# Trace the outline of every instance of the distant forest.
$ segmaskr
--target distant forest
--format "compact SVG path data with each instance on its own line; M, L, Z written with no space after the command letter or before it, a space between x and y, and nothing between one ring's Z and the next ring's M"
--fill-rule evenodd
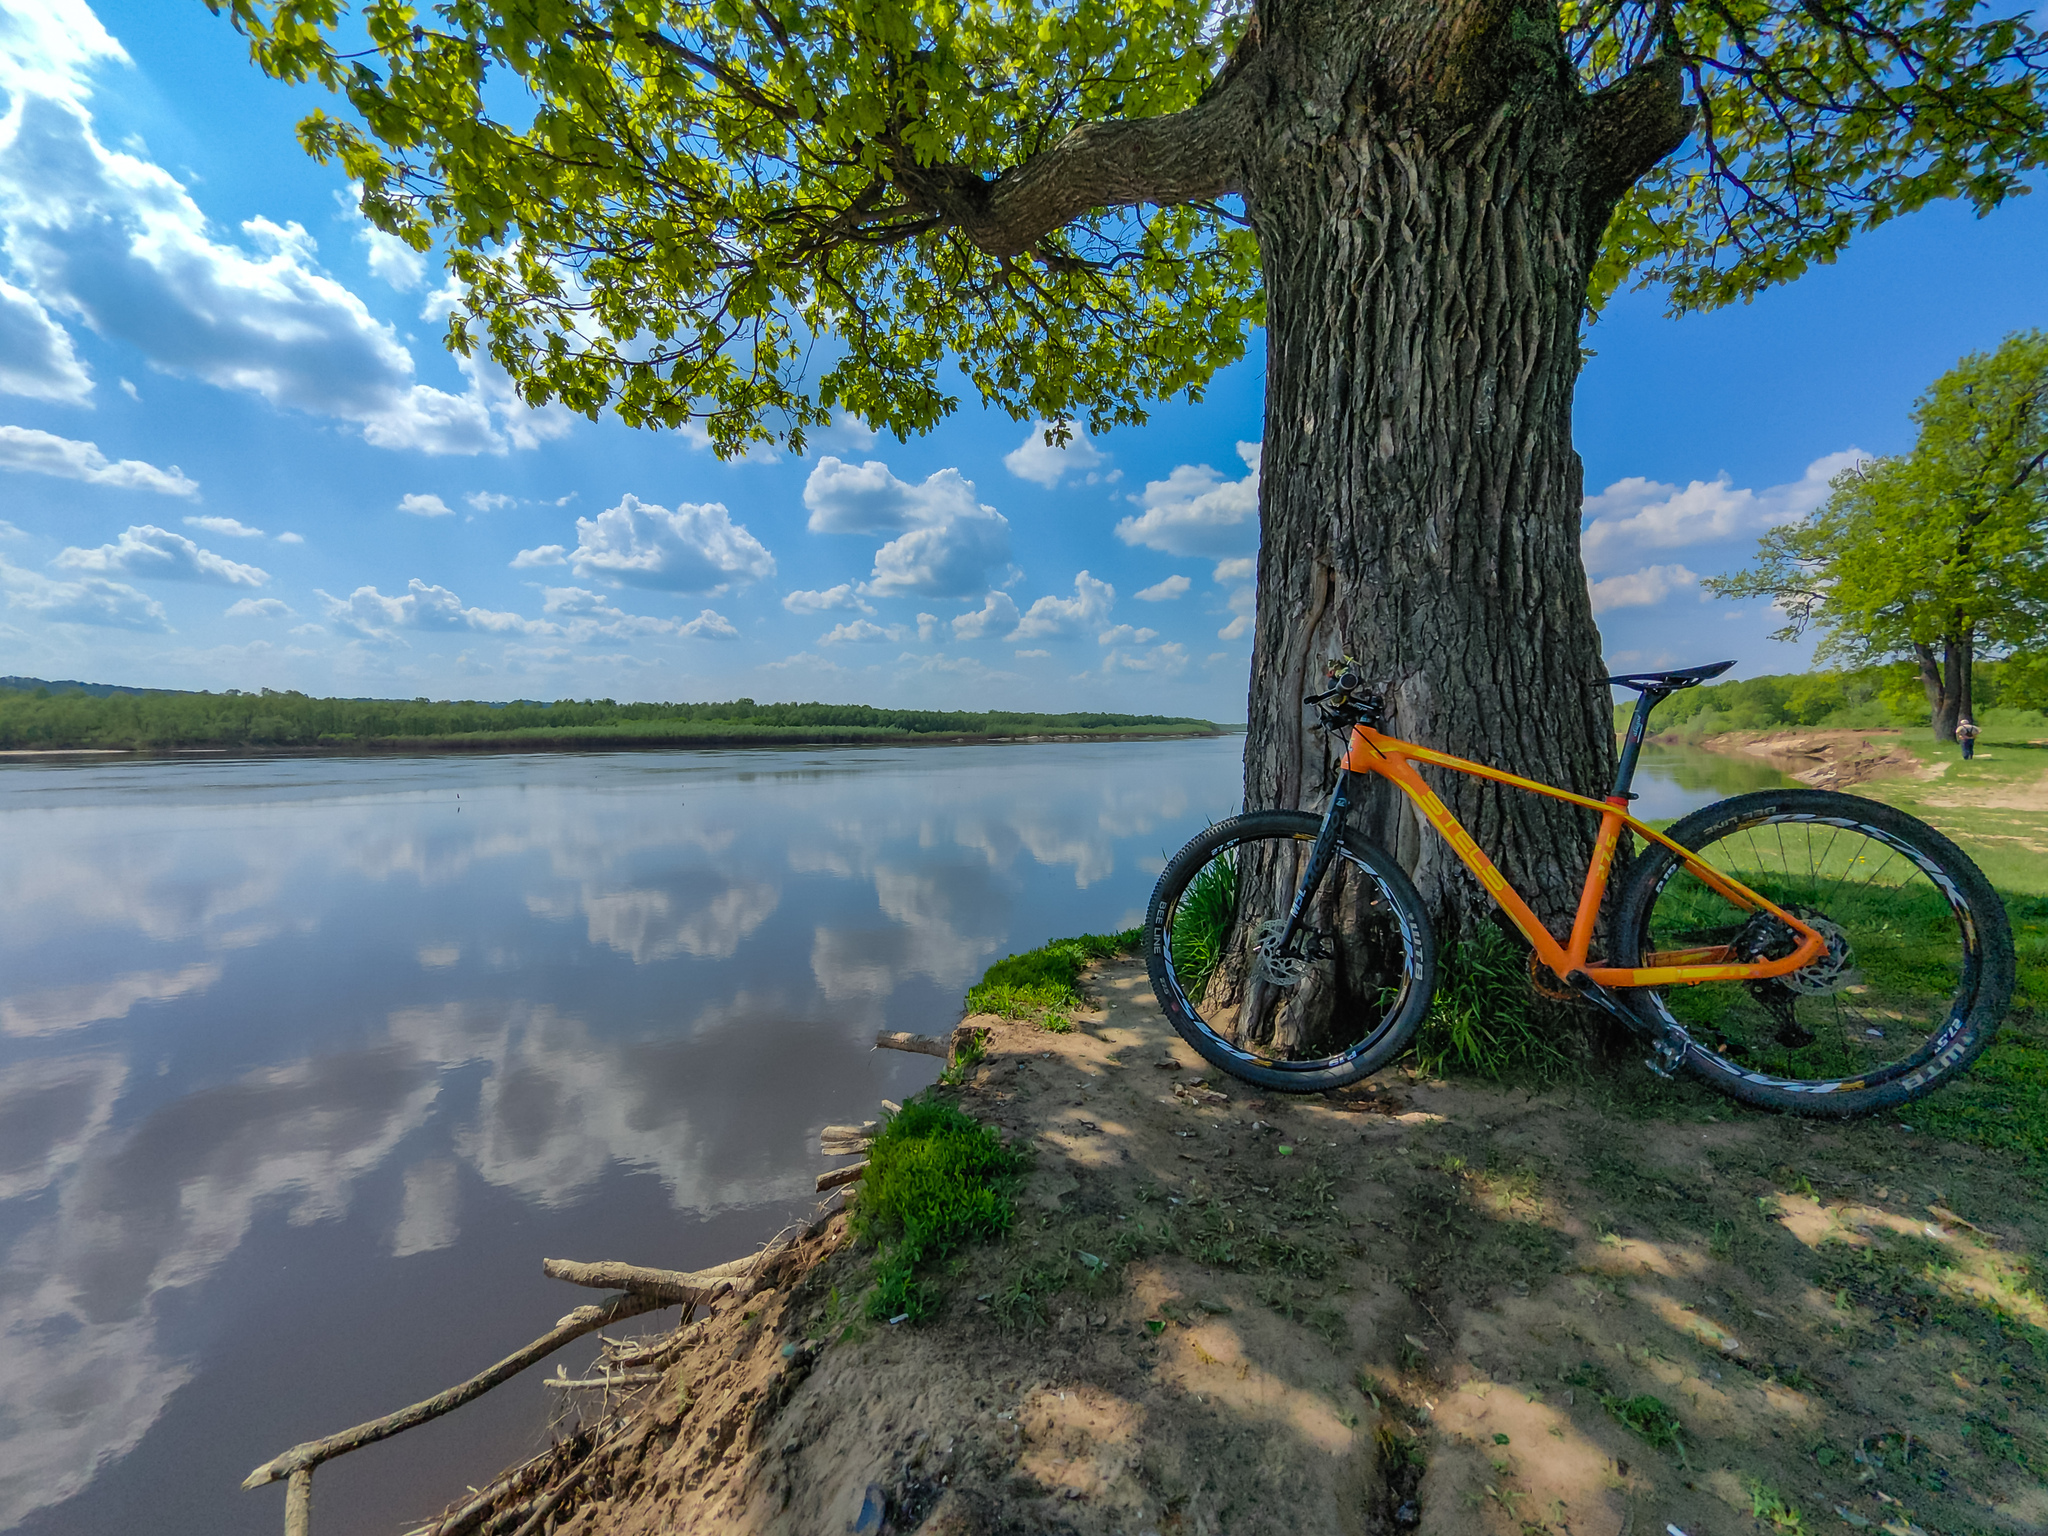
M1857 669L1763 676L1681 690L1657 706L1651 721L1652 732L1696 737L1734 730L1757 731L1790 726L1857 729L1926 727L1931 716L1915 665L1902 662ZM2032 710L2048 706L2048 664L2037 657L1999 662L1977 662L1974 669L1974 710L1980 723L1990 710ZM1616 730L1624 729L1635 702L1632 697L1615 707Z
M1171 736L1219 733L1226 728L1194 718L1107 713L948 712L815 703L759 704L750 698L718 703L617 703L611 699L489 702L316 698L295 692L181 692L0 677L0 749L116 748L148 751L201 748L372 750L381 749L477 750L759 743L820 744L1033 736Z

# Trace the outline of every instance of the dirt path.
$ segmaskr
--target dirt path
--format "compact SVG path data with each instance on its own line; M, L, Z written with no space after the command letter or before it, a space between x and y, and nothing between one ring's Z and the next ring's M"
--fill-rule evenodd
M689 1351L617 1421L589 1408L601 1433L616 1435L548 1529L615 1536L708 1533L1144 1536L1384 1532L1707 1536L1759 1530L2034 1531L2048 1527L2048 1312L2032 1274L2048 1238L2037 1190L2004 1160L1919 1136L1894 1121L1818 1129L1659 1084L1631 1063L1601 1069L1579 1090L1538 1093L1385 1078L1343 1099L1273 1100L1207 1072L1165 1026L1136 961L1103 966L1091 980L1104 1006L1068 1035L990 1019L992 1046L959 1102L1038 1151L1011 1240L967 1255L938 1320L897 1328L857 1321L863 1262L835 1217L815 1233L800 1278L692 1329Z

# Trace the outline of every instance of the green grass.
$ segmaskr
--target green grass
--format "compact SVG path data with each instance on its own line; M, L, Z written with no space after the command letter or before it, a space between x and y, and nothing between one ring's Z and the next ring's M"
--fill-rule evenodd
M1945 764L1938 779L1883 779L1855 787L1857 792L1896 806L1928 822L1965 849L2001 894L2012 929L2018 965L2013 1006L1997 1038L1965 1076L1899 1114L1920 1131L2017 1155L2034 1168L2048 1174L2048 810L1964 803L1978 798L2017 800L2048 775L2048 725L1997 713L1986 722L1973 761L1961 762L1957 749L1909 731L1900 744L1929 766Z
M1437 985L1430 1010L1411 1048L1417 1067L1428 1076L1470 1075L1496 1079L1513 1066L1553 1070L1570 1060L1557 1041L1580 1026L1565 1006L1541 997L1530 988L1527 953L1490 925L1471 937L1442 946L1439 957Z
M1604 1408L1616 1421L1655 1448L1672 1450L1684 1461L1683 1428L1674 1414L1660 1399L1652 1395L1641 1394L1624 1399L1615 1394L1602 1394L1600 1399Z
M1201 869L1184 892L1175 913L1172 934L1172 949L1175 974L1188 998L1199 1000L1221 959L1237 904L1237 849L1224 850Z
M872 1318L921 1320L932 1311L938 1298L925 1274L963 1244L1002 1238L1015 1222L1014 1186L1030 1161L1025 1151L1006 1146L995 1132L944 1100L919 1097L887 1119L875 1137L852 1222L857 1235L878 1247L867 1311Z
M1086 934L1049 941L1042 947L998 960L968 992L965 999L966 1011L1032 1021L1053 1032L1063 1032L1073 1028L1068 1011L1087 1004L1077 982L1087 964L1136 951L1142 941L1142 930L1136 928L1115 934Z

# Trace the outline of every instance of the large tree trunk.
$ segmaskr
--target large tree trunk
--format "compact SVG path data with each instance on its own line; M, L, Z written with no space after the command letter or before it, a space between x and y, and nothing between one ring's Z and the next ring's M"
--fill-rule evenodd
M1320 808L1341 745L1318 732L1301 706L1329 659L1349 653L1389 698L1391 733L1583 793L1605 795L1614 755L1610 702L1580 554L1581 466L1570 439L1587 273L1618 187L1590 127L1599 109L1577 91L1554 37L1505 17L1482 47L1468 35L1479 12L1384 0L1373 6L1264 8L1266 65L1288 85L1292 109L1270 111L1247 176L1247 206L1261 243L1267 298L1268 368L1258 612L1245 758L1248 807ZM1428 772L1441 795L1555 929L1567 926L1597 822L1590 813L1467 777ZM1358 819L1411 870L1448 937L1492 909L1450 850L1382 784Z
M1932 645L1915 642L1913 648L1924 692L1928 700L1933 738L1938 742L1952 743L1956 741L1956 725L1960 719L1971 715L1971 679L1973 656L1973 634L1966 632L1941 637L1941 654L1938 661Z

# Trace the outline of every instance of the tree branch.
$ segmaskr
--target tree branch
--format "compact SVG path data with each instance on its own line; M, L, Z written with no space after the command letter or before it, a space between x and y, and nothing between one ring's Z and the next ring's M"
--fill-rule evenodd
M1698 111L1684 101L1684 74L1681 60L1662 53L1589 99L1588 110L1589 197L1610 205L1620 199L1634 183L1683 143L1694 127Z
M1174 205L1211 199L1241 191L1239 150L1250 138L1252 68L1183 112L1156 117L1088 123L1075 128L1056 144L992 180L958 164L920 166L908 150L899 151L891 176L909 203L953 225L984 254L1000 258L1023 254L1042 238L1092 210L1145 204Z
M245 1490L310 1470L326 1460L390 1436L448 1412L506 1380L575 1339L626 1318L676 1304L654 1296L628 1292L568 1313L553 1330L486 1370L455 1387L392 1414L321 1439L297 1445L254 1470L242 1483Z

